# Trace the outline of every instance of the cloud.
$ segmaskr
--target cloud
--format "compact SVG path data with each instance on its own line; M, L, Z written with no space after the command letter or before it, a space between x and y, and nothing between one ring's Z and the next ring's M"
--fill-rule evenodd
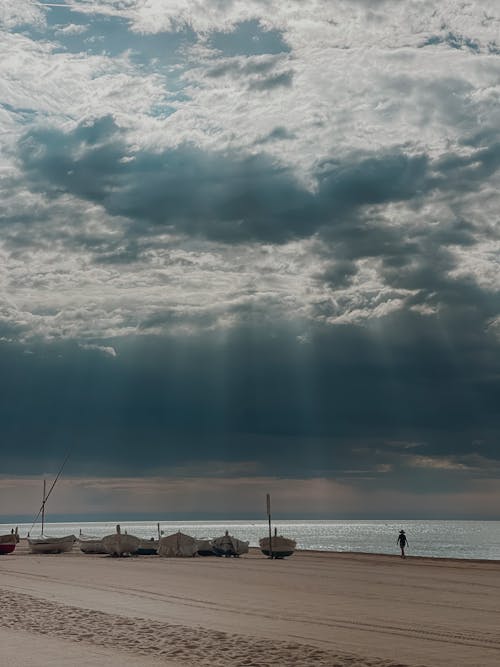
M275 164L263 154L240 158L235 155L201 151L190 144L162 152L131 151L120 137L117 126L109 116L91 123L82 124L69 134L54 130L36 130L25 135L20 146L20 154L25 172L31 179L33 185L53 196L67 192L103 205L110 214L129 216L139 225L152 224L220 241L235 242L250 240L281 242L300 236L312 236L319 227L351 222L350 215L365 206L409 200L435 187L426 157L401 154L353 157L347 162L324 161L317 166L317 192L304 188L288 168ZM351 225L339 231L352 239L359 230Z
M314 479L262 477L239 477L232 479L212 477L178 479L166 476L132 477L95 477L91 478L67 476L60 479L50 501L49 521L72 515L90 517L95 520L131 519L138 518L154 521L228 517L228 510L235 519L239 517L264 520L265 494L271 491L274 520L332 517L332 506L336 518L396 518L395 507L401 508L403 518L497 518L496 509L500 493L498 480L484 480L479 484L471 483L460 491L420 495L413 492L382 489L359 490L346 483L340 483L324 477ZM0 499L4 518L14 517L26 520L28 529L39 505L42 477L4 477L0 479Z
M313 186L306 188L291 170L270 160L264 153L241 157L227 152L207 152L187 144L158 153L129 148L115 122L109 116L90 123L82 124L72 131L38 130L26 134L21 144L20 157L32 187L55 200L66 193L104 208L109 215L127 219L128 240L118 237L116 250L103 244L98 262L131 264L139 261L161 235L177 235L242 247L253 243L288 244L298 240L316 239L318 243L310 249L323 261L323 269L316 272L317 294L307 316L330 322L360 321L372 316L378 319L407 306L425 316L454 307L475 308L483 321L493 321L497 314L495 294L483 293L478 265L474 277L461 271L461 250L469 251L490 235L488 227L464 220L468 206L459 196L483 189L485 180L496 175L499 164L496 146L472 148L469 157L450 154L432 162L427 156L406 154L352 155L348 161L330 160L318 163ZM451 201L443 219L426 224L427 207L451 197L456 213L450 216ZM153 321L171 320L174 311L153 314ZM392 222L397 206L409 222ZM326 288L336 296L329 301L319 293Z
M104 346L92 344L79 344L82 349L99 351L103 353L112 357L116 357L116 350L111 346Z
M41 26L45 25L44 14L41 7L29 0L19 0L14 3L3 3L0 7L0 28L5 28L10 29L31 24Z
M408 459L408 464L412 467L422 468L434 470L453 470L464 471L470 468L465 464L452 459L452 458L429 457L421 456L413 456Z

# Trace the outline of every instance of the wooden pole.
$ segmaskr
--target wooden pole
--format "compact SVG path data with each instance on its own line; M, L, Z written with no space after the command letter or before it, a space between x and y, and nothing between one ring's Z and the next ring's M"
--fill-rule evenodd
M45 512L46 492L46 481L44 478L43 485L43 492L42 507L42 511L41 532L42 537L44 534L44 520Z
M268 521L269 529L269 558L273 559L272 540L271 517L271 506L270 495L269 492L266 496L267 506Z

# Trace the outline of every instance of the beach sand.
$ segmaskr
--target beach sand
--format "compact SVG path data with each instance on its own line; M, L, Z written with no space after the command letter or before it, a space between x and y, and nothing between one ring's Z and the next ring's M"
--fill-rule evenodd
M0 592L2 599L0 630L2 665L64 665L116 667L120 665L212 666L383 667L409 666L498 667L500 663L500 561L467 561L361 554L298 552L285 561L269 561L256 550L238 559L213 558L165 559L153 556L121 559L80 554L30 555L23 539L14 553L0 558Z

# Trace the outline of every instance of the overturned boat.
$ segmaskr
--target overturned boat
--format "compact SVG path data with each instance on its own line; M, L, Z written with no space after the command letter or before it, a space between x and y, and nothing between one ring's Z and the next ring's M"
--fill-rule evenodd
M102 539L102 543L106 552L110 555L115 556L128 556L136 553L140 545L141 540L137 537L126 533L122 533L120 525L116 525L116 533L106 536Z
M75 535L72 534L67 536L59 537L41 536L37 538L28 538L28 542L31 552L41 554L54 554L71 552L77 539Z
M270 539L269 537L265 537L259 540L260 548L263 554L271 558L277 559L281 559L292 555L296 547L296 541L292 539L277 535L276 530L274 536Z
M216 556L233 557L238 557L243 554L248 553L249 547L249 542L240 540L232 536L226 531L224 536L219 537L212 540L212 547Z
M179 531L179 532L161 538L159 542L158 555L165 557L193 557L197 555L198 549L198 540L191 536L185 534Z
M16 526L15 532L13 529L10 534L0 535L0 555L3 555L14 552L16 546L19 541L18 529Z

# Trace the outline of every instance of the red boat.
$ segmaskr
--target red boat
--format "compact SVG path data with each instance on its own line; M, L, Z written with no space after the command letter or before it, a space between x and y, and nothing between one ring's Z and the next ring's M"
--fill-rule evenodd
M0 555L8 554L15 550L16 545L19 541L18 529L16 528L15 533L13 529L10 534L0 535Z

